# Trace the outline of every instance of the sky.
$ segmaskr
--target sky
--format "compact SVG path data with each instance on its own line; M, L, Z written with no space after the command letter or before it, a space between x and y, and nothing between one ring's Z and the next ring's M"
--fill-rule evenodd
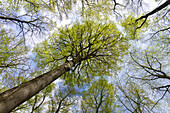
M150 11L154 9L159 5L163 3L163 2L167 0L162 0L162 2L155 2L155 0L145 0L143 1L147 4L143 6L143 10L146 14L149 10ZM75 14L74 16L68 19L69 18L64 18L63 20L59 20L55 21L57 22L57 26L60 27L60 26L64 26L73 22ZM41 38L33 38L31 43L30 39L28 42L33 48L35 45L35 44L39 43L45 39L47 38L45 37ZM135 42L138 47L143 49L144 51L147 47L148 45L147 43L143 43L140 41L136 41L138 42ZM166 102L162 101L161 103L165 105L163 106L167 106L166 112L168 112L169 109L170 111L170 108L168 108L168 104ZM57 84L60 84L61 80L60 79L54 82ZM122 74L120 73L124 74L124 72L119 73ZM121 0L120 3L122 2Z
M37 44L41 42L42 41L47 38L46 35L43 34L42 36L38 35L36 37L36 35L30 38L29 34L28 36L27 34L26 41L27 41L26 43L32 48ZM157 2L159 3L153 2L156 0L143 0L145 1L147 5L143 7L145 8L143 9L147 12L148 11L150 11L156 8L157 6L167 0L163 0L161 3ZM58 28L60 26L64 26L73 22L74 21L74 17L76 15L72 15L74 16L70 18L69 19L65 18L61 21L62 20L59 20L56 21L57 23ZM144 48L142 49L146 49L147 45L146 43L137 42L137 45L141 45L140 46ZM60 84L61 83L61 79L58 80L54 82L57 84ZM26 12L23 10L22 9L20 13L23 14ZM28 55L32 55L31 51ZM33 67L36 65L32 64ZM167 108L167 113L168 111L169 110L170 110L169 108L168 110ZM124 0L119 1L121 2ZM33 55L32 57L34 57ZM164 104L166 104L165 102Z

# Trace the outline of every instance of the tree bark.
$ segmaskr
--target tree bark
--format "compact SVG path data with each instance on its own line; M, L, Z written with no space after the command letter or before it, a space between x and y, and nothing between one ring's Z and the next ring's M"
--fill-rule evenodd
M78 58L71 61L69 61L65 63L57 68L53 70L43 74L35 78L34 79L27 82L23 83L18 86L8 90L0 94L0 113L8 113L24 102L29 99L35 95L43 89L61 76L68 71L76 64L80 61L80 58Z

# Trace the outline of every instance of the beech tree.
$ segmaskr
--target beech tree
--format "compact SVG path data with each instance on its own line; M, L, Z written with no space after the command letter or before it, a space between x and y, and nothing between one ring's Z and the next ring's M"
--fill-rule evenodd
M2 77L5 81L2 85L5 88L1 88L1 92L7 89L8 90L0 94L0 112L10 112L22 103L33 97L28 105L32 105L32 111L39 110L38 107L41 106L44 100L46 92L38 93L43 89L51 84L55 80L59 78L65 79L66 83L70 83L83 86L84 84L89 82L98 76L111 76L120 69L119 65L124 55L128 54L128 50L130 46L130 40L132 39L136 41L143 37L143 32L149 30L147 29L155 31L152 38L163 32L167 32L169 29L167 22L161 20L168 20L167 15L169 10L168 5L170 4L168 0L153 10L137 18L134 18L136 13L141 13L140 9L142 9L143 0L127 0L124 2L113 0L103 0L99 1L93 0L78 1L72 0L57 0L59 1L52 0L48 1L40 0L26 0L22 1L18 0L14 1L10 0L0 1L1 6L0 13L0 24L5 25L5 30L1 29L2 38L1 45L3 45L0 49L2 60L0 60L0 69ZM35 46L33 53L35 56L35 63L38 68L36 74L32 73L27 73L28 68L24 67L28 65L28 60L25 56L28 51L26 47L26 37L41 36L37 33L47 33L49 38ZM57 19L61 20L66 17L68 18L75 14L79 18L73 22L73 23L64 27L57 28ZM131 15L125 14L127 18L121 24L124 28L123 33L121 28L117 29L117 25L121 16L124 18L123 14L124 9L128 9L128 11L132 11ZM145 70L149 68L153 71L156 70L161 71L150 66L150 62L146 65L140 63L134 59L134 62ZM154 17L161 17L151 22L149 21L149 17L153 16L153 14L158 14ZM119 18L117 23L110 21L115 17ZM15 30L13 37L9 36L11 28L14 32ZM158 27L153 26L149 29L148 25L153 25L154 21ZM147 61L152 60L152 57L148 57ZM164 85L166 89L168 89L169 85ZM158 64L162 65L158 59L157 61ZM15 78L14 75L18 75L20 76ZM138 8L134 8L136 4ZM76 17L72 17L73 21ZM160 41L166 42L164 39ZM16 74L12 73L16 70ZM29 78L36 77L31 80ZM8 80L12 80L12 86L10 81ZM165 90L166 94L167 94L168 90ZM159 28L153 30L152 28ZM160 16L163 11L162 17ZM113 15L117 16L112 17ZM166 36L167 40L168 36Z
M122 83L118 82L117 85L118 90L119 90L123 93L117 94L116 93L116 98L117 96L118 100L125 109L125 111L128 111L132 113L138 113L151 112L151 109L154 104L154 102L149 96L148 97L149 93L147 93L145 89L139 86L135 83L133 81L135 80L128 79L126 82L125 80L126 84L127 85L122 85Z
M151 33L148 34L143 37L140 41L145 47L143 48L136 44L135 43L130 55L133 61L128 63L132 64L134 65L129 65L129 70L131 70L127 72L129 77L134 81L137 81L137 84L140 84L144 86L142 87L149 87L147 92L156 92L155 96L156 95L157 99L153 99L153 103L155 103L150 108L148 112L154 112L154 108L158 105L159 107L159 102L163 103L167 103L165 101L169 99L168 97L169 85L169 72L167 69L169 65L166 61L170 58L166 57L169 55L169 44L167 43L169 39L169 35L168 14L168 10L169 10L168 6L170 3L170 1L168 0L164 2L164 3L157 7L153 10L136 19L136 22L143 19L143 23L135 29L137 30L147 25L147 29L151 29ZM152 20L149 25L146 23L149 17L153 16ZM164 113L165 111L167 111L162 109ZM149 45L144 45L147 43ZM163 102L160 101L162 100Z
M150 52L146 52L144 58L141 60L144 62L145 60L145 63L143 63L142 64L138 58L138 62L134 57L133 55L132 58L133 60L137 66L139 71L142 70L143 70L143 72L142 76L132 76L132 78L134 78L144 82L149 85L152 90L156 90L160 92L161 96L160 94L159 99L156 100L154 105L153 106L151 110L158 104L158 102L168 95L169 89L169 85L170 87L169 82L170 76L168 75L169 71L167 69L169 65L167 63L163 62L165 63L160 62L163 61L163 58L159 57L158 58L153 55L150 54ZM163 80L165 82L160 82ZM159 60L160 59L162 60ZM168 100L168 97L167 98Z
M99 113L99 112L101 113L106 112L110 113L112 112L116 112L118 107L116 104L115 95L115 89L113 84L109 84L107 80L101 77L99 78L97 78L97 80L91 82L94 82L90 85L92 86L86 87L86 88L82 93L83 97L82 95L81 110L81 112L84 113L90 112Z
M55 32L51 37L49 41L46 40L35 49L36 55L40 62L44 64L43 66L49 65L53 70L45 73L28 82L23 83L20 85L2 93L1 93L0 97L1 105L1 112L9 112L23 102L29 99L62 75L67 72L71 69L76 70L77 67L85 68L87 70L93 72L97 70L101 73L105 74L110 72L112 65L116 65L116 63L121 56L126 51L128 47L128 43L126 43L127 39L119 32L113 22L104 23L99 24L92 21L80 23L76 23L71 27L63 28L59 29L59 34ZM54 64L54 62L60 60L60 62ZM22 93L21 97L17 96ZM104 68L99 68L102 66ZM8 108L8 110L5 109Z
M23 74L30 69L29 64L28 66L29 60L29 59L30 58L26 57L26 53L30 50L28 48L24 47L23 41L22 39L18 39L15 37L14 36L13 32L11 29L8 33L5 28L2 28L0 32L1 33L0 36L0 72L2 81L1 84L2 85L0 91L2 92L9 88L14 87L14 86L19 84L23 81L26 76Z
M148 44L145 49L144 49L137 47L133 50L132 51L130 55L133 61L132 62L134 69L131 68L132 73L129 72L130 77L137 80L138 81L144 85L142 86L149 87L150 92L154 92L155 97L157 97L157 99L153 99L154 103L154 104L150 110L150 111L154 111L155 107L159 106L159 102L161 104L166 103L163 105L166 105L168 98L169 100L168 94L169 96L168 90L169 92L169 71L168 69L169 65L167 61L169 60L169 43L168 45L169 39L169 33L168 10L169 10L168 6L170 3L170 1L168 0L161 5L148 13L138 18L136 21L143 19L145 19L144 20L141 26L141 28L143 23L145 26L145 21L146 19L147 21L148 17L153 16L153 22L147 27L151 27L151 33L147 34L147 35L142 41L142 43L148 43ZM162 109L163 112L167 112L166 110ZM134 74L137 70L139 72L135 74ZM136 71L132 71L133 69Z
M61 83L62 85L58 87L60 88L58 89L56 89L54 93L55 94L50 96L50 100L48 102L48 109L46 108L44 109L47 109L46 112L56 112L54 113L67 112L65 113L70 112L76 112L75 110L77 106L76 107L78 99L76 95L80 94L78 93L80 92L74 89L76 88L72 87L68 86L69 85L64 85L65 84Z

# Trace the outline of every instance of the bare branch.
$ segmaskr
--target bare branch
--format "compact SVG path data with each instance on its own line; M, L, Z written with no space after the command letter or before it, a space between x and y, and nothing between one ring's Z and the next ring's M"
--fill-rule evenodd
M159 89L159 90L163 88L167 88L166 89L170 87L170 85L163 85L165 86L153 87L153 89Z
M168 87L167 89L164 93L162 97L157 101L151 109L152 111L153 109L156 105L157 105L160 100L162 100L168 91Z
M169 27L159 30L152 35L150 39L154 37L157 33L168 30L170 29L170 27Z
M145 19L144 20L140 26L135 29L140 29L144 24L149 16L150 16L158 12L166 7L170 4L170 0L167 0L166 2L156 8L150 12L142 16L137 19L136 20L137 23L139 20Z
M141 16L140 18L136 19L136 22L142 19L146 19L150 16L156 13L166 7L170 4L170 0L167 0L166 2L161 5L150 12L145 15Z
M60 110L62 103L70 94L71 93L67 93L59 102L58 108L57 109L55 113L58 113Z
M162 78L169 79L170 81L170 76L169 76L164 72L161 70L161 66L162 66L161 62L158 61L158 59L152 56L153 59L156 59L156 61L159 65L159 69L153 68L149 61L147 53L146 55L146 59L149 66L140 64L137 60L136 61L132 55L132 53L130 53L131 57L136 64L141 67L148 73L157 78Z

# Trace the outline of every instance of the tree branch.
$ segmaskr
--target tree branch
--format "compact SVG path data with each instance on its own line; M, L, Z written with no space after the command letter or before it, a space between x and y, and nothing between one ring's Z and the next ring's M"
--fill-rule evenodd
M140 20L145 19L140 26L135 29L140 29L144 24L149 16L150 16L158 12L166 7L170 4L170 0L167 0L166 2L156 8L150 12L142 16L137 19L136 18L136 22Z
M141 16L140 18L136 19L136 22L140 20L145 18L145 19L154 14L158 12L169 5L170 4L170 0L167 0L166 2L161 5L150 12L145 15Z
M40 19L36 19L28 21L22 20L15 18L10 17L0 16L0 19L8 20L13 21L15 21L19 23L23 23L30 24L36 27L38 26L34 24L33 23L31 23L36 21Z
M154 37L157 33L168 30L170 29L170 27L169 27L159 30L152 35L150 39Z
M160 100L162 100L168 91L168 87L167 89L163 95L154 105L151 109L152 111L153 109L156 105L157 105Z

